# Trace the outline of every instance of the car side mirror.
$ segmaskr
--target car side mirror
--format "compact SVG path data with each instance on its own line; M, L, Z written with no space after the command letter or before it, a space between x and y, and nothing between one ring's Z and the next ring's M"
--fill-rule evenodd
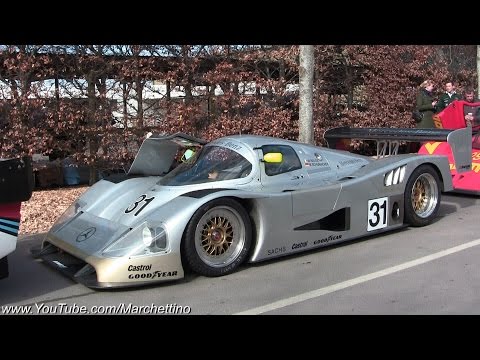
M283 161L283 157L282 153L268 153L263 156L263 161L267 163L280 163Z

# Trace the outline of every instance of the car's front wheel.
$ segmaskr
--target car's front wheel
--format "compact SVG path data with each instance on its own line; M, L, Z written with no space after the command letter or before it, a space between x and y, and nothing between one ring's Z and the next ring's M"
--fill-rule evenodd
M413 171L407 183L404 196L405 210L405 222L413 226L424 226L429 224L436 217L440 204L441 198L440 181L437 172L429 165L421 165Z
M245 209L235 200L227 198L220 198L205 204L195 212L187 226L182 245L184 258L190 268L197 273L211 277L224 275L233 272L245 260L248 255L252 240L251 222Z

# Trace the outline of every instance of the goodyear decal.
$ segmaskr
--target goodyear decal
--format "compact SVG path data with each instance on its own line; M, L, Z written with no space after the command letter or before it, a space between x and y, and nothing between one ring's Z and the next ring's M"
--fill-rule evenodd
M336 240L342 239L342 235L340 234L338 235L330 235L327 237L322 239L316 240L314 241L314 245L316 245L330 242Z
M162 271L160 270L152 271L152 264L144 264L140 265L129 265L127 270L130 272L138 272L136 273L132 273L128 275L128 279L152 279L164 277L173 277L178 275L178 271Z
M177 271L164 271L156 270L156 271L145 273L141 273L129 274L128 278L131 279L152 279L164 277L172 277L177 276Z
M0 218L0 231L9 235L16 236L18 235L19 227L19 221L5 218Z

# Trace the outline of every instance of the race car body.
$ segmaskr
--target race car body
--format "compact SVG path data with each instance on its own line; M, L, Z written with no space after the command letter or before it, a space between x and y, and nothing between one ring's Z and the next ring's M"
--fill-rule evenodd
M458 129L467 127L465 115L470 113L473 118L472 123L468 124L472 130L471 147L472 166L469 171L460 173L458 172L454 162L452 150L450 144L440 141L430 141L423 143L418 154L443 155L448 157L451 171L453 184L455 192L480 195L480 139L479 135L480 125L480 103L469 103L465 101L454 101L440 113L434 116L434 122L437 128L444 129ZM470 147L469 143L463 145Z
M203 276L219 276L234 272L243 262L257 262L400 228L406 225L421 226L429 224L437 214L442 192L453 189L447 157L410 154L383 157L378 159L282 139L249 135L228 136L207 143L184 134L152 136L144 141L125 179L101 180L82 195L53 226L34 255L74 279L90 287L118 287L139 285L182 278L186 267ZM179 153L203 145L201 150L170 171ZM451 136L450 141L461 142L459 137Z
M31 196L33 188L33 178L31 160L28 156L21 159L0 159L0 279L8 276L8 264L7 255L14 251L16 247L17 240L20 223L20 217L21 202L28 200Z

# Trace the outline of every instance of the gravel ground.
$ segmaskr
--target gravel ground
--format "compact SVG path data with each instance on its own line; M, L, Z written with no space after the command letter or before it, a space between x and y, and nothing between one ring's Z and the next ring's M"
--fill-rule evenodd
M22 203L21 214L21 221L19 233L21 235L41 233L47 231L55 221L68 207L77 198L90 187L85 186L74 186L66 188L62 188L34 191L30 200Z

